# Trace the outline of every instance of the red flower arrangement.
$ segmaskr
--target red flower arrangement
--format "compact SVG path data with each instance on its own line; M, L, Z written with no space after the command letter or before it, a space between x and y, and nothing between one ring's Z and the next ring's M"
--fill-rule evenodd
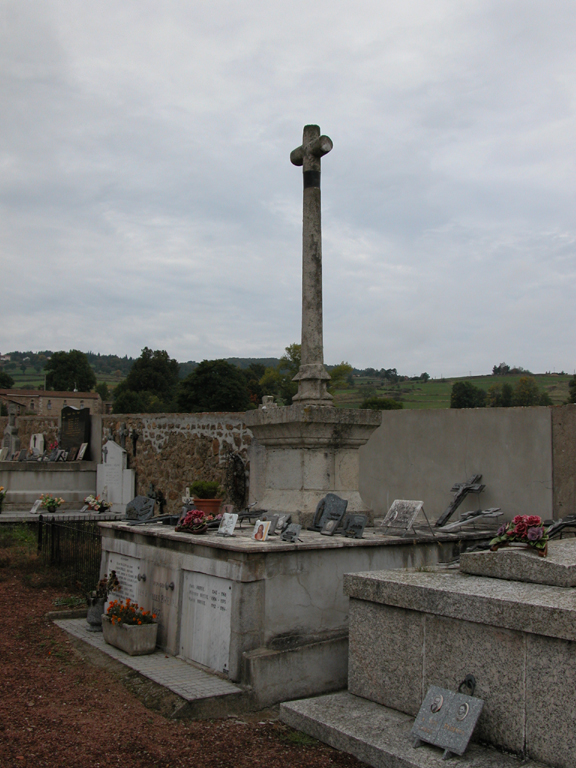
M138 625L155 623L156 615L148 611L142 610L137 603L133 603L129 597L125 602L114 600L109 606L107 610L107 616L110 618L111 624L119 624Z
M181 532L188 532L197 533L202 532L207 529L207 524L215 519L214 515L201 511L203 510L193 509L187 512L181 519L175 528L176 531Z
M519 545L524 545L530 548L536 549L541 556L546 556L547 552L548 538L547 531L543 525L541 517L534 515L516 515L511 522L505 523L498 529L496 537L491 540L490 547L491 551L496 551L500 547L512 544Z

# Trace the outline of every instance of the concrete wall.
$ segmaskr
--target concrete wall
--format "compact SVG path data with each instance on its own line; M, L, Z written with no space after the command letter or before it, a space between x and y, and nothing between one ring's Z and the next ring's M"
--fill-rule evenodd
M517 514L537 514L551 518L554 509L553 456L562 459L562 472L556 476L562 479L563 514L574 510L574 457L576 450L576 406L566 406L558 408L541 407L383 411L382 424L361 450L360 491L365 501L372 505L377 515L384 515L395 498L423 500L427 514L436 520L454 497L450 492L452 485L480 472L487 489L479 496L468 496L458 510L462 511L495 506L501 507L507 520ZM553 451L553 414L562 427L557 429L557 450ZM565 453L561 453L561 445L570 446Z

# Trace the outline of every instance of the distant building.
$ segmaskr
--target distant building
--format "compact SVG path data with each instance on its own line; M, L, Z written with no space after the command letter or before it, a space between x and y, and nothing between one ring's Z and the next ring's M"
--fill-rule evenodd
M18 405L20 414L28 413L43 416L59 416L63 406L71 406L77 408L89 408L91 414L103 414L103 408L102 399L98 393L90 392L75 392L40 390L10 389L0 389L0 401L7 406L12 403Z

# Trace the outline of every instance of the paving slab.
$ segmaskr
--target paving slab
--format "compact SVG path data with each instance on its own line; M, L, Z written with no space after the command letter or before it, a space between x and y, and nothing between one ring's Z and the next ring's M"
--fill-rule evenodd
M448 763L442 759L443 750L427 745L414 749L411 734L414 718L408 715L345 692L280 704L280 719L288 725L340 750L349 753L373 768L445 768L448 764L460 768L545 768L544 764L533 761L524 762L520 758L472 743L462 757L452 757Z
M170 656L159 650L149 655L132 657L120 650L106 643L101 632L93 632L89 630L85 619L60 619L53 623L71 635L161 686L168 689L187 702L243 694L243 690L231 682L197 668L178 658Z

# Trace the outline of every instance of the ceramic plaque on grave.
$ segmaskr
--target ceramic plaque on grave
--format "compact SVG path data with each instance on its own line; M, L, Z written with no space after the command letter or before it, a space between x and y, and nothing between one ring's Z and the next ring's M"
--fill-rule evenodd
M146 521L154 516L155 500L145 496L137 496L126 505L126 516L128 520L136 521Z
M450 753L461 755L465 752L483 707L484 700L431 685L415 721L411 734L415 740L414 746L418 747L422 741L444 749L446 758Z
M295 543L299 538L300 533L302 526L297 524L290 523L281 534L281 540L286 542Z
M415 500L403 500L397 499L392 504L386 516L382 522L381 527L387 535L405 535L412 530L416 521L420 515L425 516L423 501Z
M68 451L73 448L77 451L83 443L90 443L91 423L90 411L89 408L78 409L71 406L65 406L61 412L61 433L60 446L63 450Z
M185 571L183 585L180 652L183 657L204 665L219 672L229 672L229 661L231 618L232 582L220 577Z
M45 441L44 440L44 435L41 433L36 433L31 435L29 447L35 456L39 456L43 454Z
M362 514L352 514L347 516L344 523L344 537L361 539L367 522L367 516Z

